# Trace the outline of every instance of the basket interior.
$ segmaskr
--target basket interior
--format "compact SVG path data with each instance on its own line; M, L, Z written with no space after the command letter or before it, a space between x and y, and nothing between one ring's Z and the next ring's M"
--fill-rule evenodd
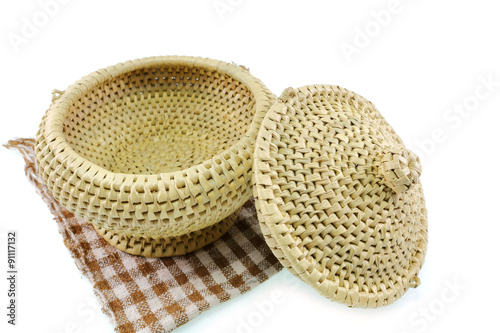
M159 68L145 68L124 74L94 88L70 107L65 120L63 132L67 141L76 152L92 162L112 172L134 174L154 174L181 170L203 162L222 152L236 143L245 135L252 121L255 111L255 99L249 89L242 83L223 73L199 67L179 66Z

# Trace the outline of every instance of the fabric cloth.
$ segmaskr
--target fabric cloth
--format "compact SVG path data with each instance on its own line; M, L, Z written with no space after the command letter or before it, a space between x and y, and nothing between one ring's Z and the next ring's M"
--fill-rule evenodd
M215 242L190 254L176 257L158 259L135 256L122 252L108 244L94 229L92 225L75 216L55 201L40 178L35 161L33 139L20 139L9 141L8 148L17 148L22 154L26 162L25 171L28 177L50 209L55 218L66 245L80 270L90 281L104 313L108 315L115 327L115 331L122 333L136 332L147 333L170 332L205 311L240 294L247 292L279 271L282 267L265 243L259 227L253 201L251 200L245 204L236 222L225 235Z

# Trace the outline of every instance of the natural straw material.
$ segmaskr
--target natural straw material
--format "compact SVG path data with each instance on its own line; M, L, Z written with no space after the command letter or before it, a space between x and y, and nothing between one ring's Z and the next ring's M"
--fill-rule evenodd
M26 162L25 171L31 182L50 209L56 221L65 244L83 275L88 278L104 313L109 317L117 333L167 333L186 323L203 312L246 292L257 286L283 268L267 246L261 234L252 200L245 203L233 227L219 239L201 249L185 255L166 258L148 258L127 254L108 244L94 229L92 225L68 211L54 199L41 179L34 161L33 144L35 140L29 139L10 140L8 147L18 149L23 155ZM228 327L236 327L236 318L232 321L217 323L223 331L229 332ZM58 321L62 327L64 321ZM36 221L42 223L51 221Z
M263 232L273 252L286 268L330 299L355 307L378 307L391 303L403 295L408 288L419 285L418 273L424 261L427 244L427 216L420 179L421 168L417 156L406 149L400 138L370 102L357 94L339 87L316 85L294 89L287 89L265 117L257 139L254 161L254 194Z
M155 257L183 254L197 249L221 236L234 222L238 209L251 197L251 171L254 143L259 126L274 97L261 82L242 67L220 61L191 57L153 57L123 63L94 72L78 81L63 92L55 91L53 102L43 118L36 140L36 156L43 180L55 198L70 211L90 222L113 245L129 253Z

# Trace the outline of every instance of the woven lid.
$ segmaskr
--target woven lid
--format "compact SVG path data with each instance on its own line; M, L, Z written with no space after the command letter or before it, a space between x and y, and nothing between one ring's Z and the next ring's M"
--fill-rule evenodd
M427 214L419 176L421 172L418 156L406 149L400 138L380 114L371 102L353 92L336 86L315 85L292 89L287 89L269 111L264 120L257 139L254 160L254 191L262 230L273 252L286 268L328 298L355 307L378 307L391 303L403 295L409 287L415 287L420 283L417 275L423 263L427 245Z

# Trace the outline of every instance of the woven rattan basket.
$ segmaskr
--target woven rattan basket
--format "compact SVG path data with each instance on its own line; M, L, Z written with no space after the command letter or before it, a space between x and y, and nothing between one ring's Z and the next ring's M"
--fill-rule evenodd
M94 72L78 81L63 92L56 92L52 104L44 116L36 140L36 158L43 179L56 199L70 211L92 223L97 231L111 244L128 253L157 257L183 254L197 249L221 236L234 223L239 209L251 196L251 172L254 144L261 121L275 98L262 83L242 67L215 60L191 57L153 57L123 63Z
M403 295L408 288L419 285L418 273L423 263L427 245L427 214L419 177L421 170L418 158L404 147L403 142L371 103L355 93L339 87L318 85L286 90L264 119L256 144L254 160L254 193L262 230L271 249L286 268L328 298L355 307L377 307L389 304Z

